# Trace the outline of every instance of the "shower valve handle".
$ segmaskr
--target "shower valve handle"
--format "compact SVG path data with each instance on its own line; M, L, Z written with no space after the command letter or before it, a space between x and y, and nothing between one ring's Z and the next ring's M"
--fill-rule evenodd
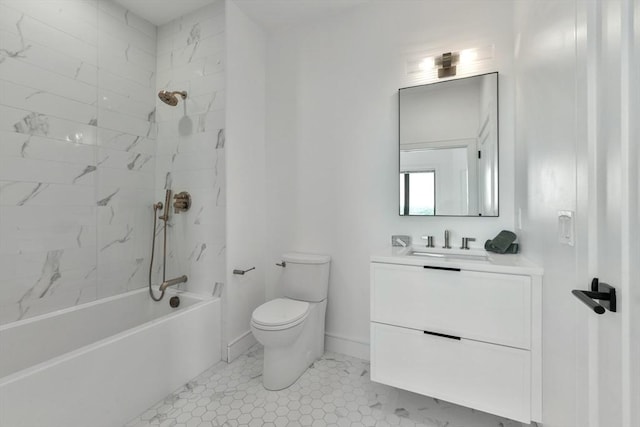
M174 200L173 207L174 205L174 210L175 214L189 210L191 203L191 197L189 193L185 191L182 191L174 196Z

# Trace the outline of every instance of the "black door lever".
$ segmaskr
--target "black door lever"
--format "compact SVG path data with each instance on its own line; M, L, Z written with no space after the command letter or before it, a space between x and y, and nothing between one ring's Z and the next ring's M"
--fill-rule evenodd
M611 312L617 312L617 301L615 288L605 283L600 283L598 278L594 278L591 283L591 291L576 290L572 290L572 294L582 301L586 305L592 309L596 314L603 314L607 308ZM599 299L600 303L594 301Z

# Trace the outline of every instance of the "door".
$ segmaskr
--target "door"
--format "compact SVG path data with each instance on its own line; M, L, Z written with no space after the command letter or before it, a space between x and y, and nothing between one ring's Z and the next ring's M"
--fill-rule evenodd
M640 218L638 206L640 183L638 178L639 156L638 145L640 113L639 102L640 97L638 39L639 0L616 0L585 3L578 6L578 30L586 27L586 38L578 50L578 67L585 65L583 78L584 98L578 101L578 125L584 128L584 138L578 142L578 215L585 219L583 227L578 226L577 247L580 286L585 290L593 276L617 288L618 310L598 315L584 306L576 312L577 324L585 329L578 332L577 348L578 366L578 425L593 427L625 427L640 426L640 252Z

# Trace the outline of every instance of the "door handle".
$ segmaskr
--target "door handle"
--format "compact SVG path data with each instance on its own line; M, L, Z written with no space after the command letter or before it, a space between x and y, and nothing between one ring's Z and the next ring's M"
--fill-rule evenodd
M591 283L591 287L590 291L576 290L572 290L572 294L575 296L596 313L601 314L605 313L606 309L612 312L617 312L617 300L615 288L605 283L600 283L598 278L594 278ZM599 299L599 303L595 301Z

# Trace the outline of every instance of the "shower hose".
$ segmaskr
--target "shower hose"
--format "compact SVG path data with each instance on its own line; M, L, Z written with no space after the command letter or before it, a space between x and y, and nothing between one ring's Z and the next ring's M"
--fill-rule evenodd
M148 284L149 286L149 293L152 299L157 302L162 300L166 291L162 289L160 296L156 297L152 288L152 271L154 259L155 247L156 232L157 218L158 205L154 205L154 215L152 239L151 256L151 260L149 270ZM164 241L165 261L165 265L163 265L163 277L166 269L166 251L167 229L167 225L165 220L164 229Z

